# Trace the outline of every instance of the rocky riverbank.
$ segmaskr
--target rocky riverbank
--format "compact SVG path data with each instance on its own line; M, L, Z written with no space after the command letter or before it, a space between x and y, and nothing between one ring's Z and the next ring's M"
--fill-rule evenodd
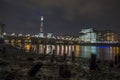
M67 58L67 60L65 61L63 61L63 57L59 57L57 56L55 60L51 62L52 56L53 55L47 55L45 58L44 55L29 53L22 52L20 51L7 49L6 53L0 53L0 80L120 80L120 76L119 71L120 73L120 68L117 68L119 67L115 65L113 66L110 65L109 62L101 61L103 62L97 62L99 69L94 70L90 70L89 66L90 62L90 60L89 59L85 59L81 58L75 59L77 60L73 62L72 63L71 58Z

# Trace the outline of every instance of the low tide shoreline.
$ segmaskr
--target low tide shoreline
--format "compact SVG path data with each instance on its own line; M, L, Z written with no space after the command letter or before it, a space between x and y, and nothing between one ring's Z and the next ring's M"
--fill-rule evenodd
M41 57L44 55L40 55L31 53L23 53L12 50L10 50L3 54L4 53L0 53L0 80L97 80L119 80L120 78L120 73L119 75L120 70L117 65L111 66L110 66L109 62L101 61L103 62L97 62L98 65L100 69L92 70L91 71L89 67L90 61L89 59L80 58L73 62L72 62L70 58L69 58L65 61L62 60L62 57L56 57L59 58L59 61L54 60L54 61L51 62L52 57L51 55L47 56L44 58ZM33 69L34 66L36 66L36 64L41 64L42 62L42 66L37 72L34 76L29 75L30 70ZM61 64L63 69L68 71L66 74L64 71L63 75L68 75L65 77L66 76L62 76L61 72L60 74Z

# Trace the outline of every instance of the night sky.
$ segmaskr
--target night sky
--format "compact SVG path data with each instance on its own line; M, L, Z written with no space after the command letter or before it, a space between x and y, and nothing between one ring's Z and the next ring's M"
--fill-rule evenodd
M5 25L5 32L9 33L10 34L14 32L18 34L18 33L29 34L27 33L33 34L37 34L39 33L40 23L40 17L43 16L44 16L44 32L46 33L51 32L57 35L61 33L65 34L66 35L79 35L79 31L83 28L94 28L97 30L112 30L118 33L120 32L120 28L119 30L120 24L120 0L0 0L0 22L4 23Z

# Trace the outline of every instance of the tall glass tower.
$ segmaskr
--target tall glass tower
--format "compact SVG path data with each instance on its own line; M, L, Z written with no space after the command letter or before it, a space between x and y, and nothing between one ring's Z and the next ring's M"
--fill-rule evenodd
M41 23L40 28L40 32L43 33L43 19L44 21L43 16L41 16Z
M44 19L42 15L41 17L41 21L40 28L40 32L38 37L44 37L43 25L43 21Z

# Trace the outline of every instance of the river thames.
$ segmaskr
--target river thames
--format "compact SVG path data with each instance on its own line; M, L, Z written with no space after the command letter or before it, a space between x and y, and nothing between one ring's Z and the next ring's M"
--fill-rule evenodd
M36 53L41 54L43 53L48 54L52 54L54 49L55 51L56 49L56 55L63 56L64 54L64 53L68 55L66 56L71 56L71 53L74 52L76 57L89 58L91 58L91 54L96 54L97 58L97 59L104 60L113 60L114 62L116 55L117 57L120 52L120 47L116 47L112 46L113 47L109 46L85 46L81 45L83 46L79 45L37 45L39 46L33 45L25 45L26 51L29 52L30 50Z

